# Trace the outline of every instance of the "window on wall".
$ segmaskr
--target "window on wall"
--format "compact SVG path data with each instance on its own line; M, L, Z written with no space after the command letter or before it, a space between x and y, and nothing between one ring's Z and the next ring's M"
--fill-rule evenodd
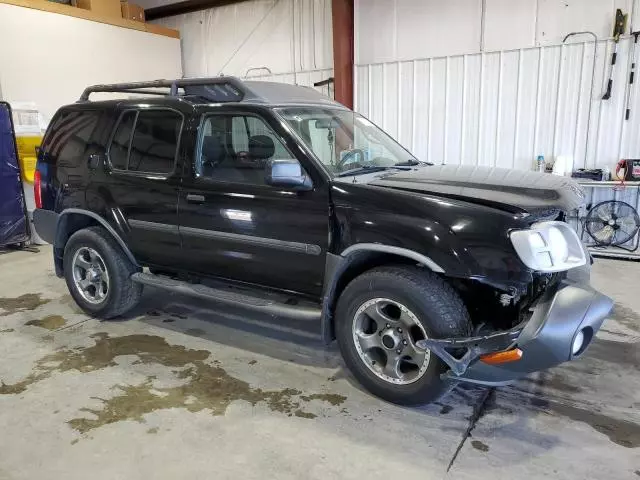
M200 177L233 183L245 183L259 185L265 185L265 176L272 160L279 159L293 159L293 156L271 128L261 118L250 115L228 114L216 114L206 118L201 127L199 154L196 161L196 172Z
M164 110L125 111L116 129L109 151L110 162L114 169L166 175L173 171L180 138L183 120L181 115L177 112Z

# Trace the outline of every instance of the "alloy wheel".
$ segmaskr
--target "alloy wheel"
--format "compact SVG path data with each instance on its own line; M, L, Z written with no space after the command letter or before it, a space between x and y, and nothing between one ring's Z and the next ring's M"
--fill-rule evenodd
M424 328L413 313L405 306L398 302L384 298L374 298L362 304L358 309L354 317L352 330L354 343L361 360L379 378L393 384L410 384L422 377L427 369L430 359L430 352L416 347L416 342L428 338Z

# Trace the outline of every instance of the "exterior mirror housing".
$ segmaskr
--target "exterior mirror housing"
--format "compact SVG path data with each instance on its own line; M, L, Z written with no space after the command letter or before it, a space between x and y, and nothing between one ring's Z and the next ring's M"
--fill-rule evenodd
M102 166L102 167L106 166L106 156L101 154L93 154L89 155L87 163L90 170L94 170Z
M311 180L297 160L289 159L284 159L280 160L272 160L267 168L266 181L267 185L282 187L292 189L298 191L307 191L312 189L313 185Z

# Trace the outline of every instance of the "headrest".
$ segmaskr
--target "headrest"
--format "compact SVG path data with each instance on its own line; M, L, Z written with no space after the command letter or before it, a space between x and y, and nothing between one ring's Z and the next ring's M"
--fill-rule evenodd
M225 150L221 141L217 136L206 136L203 140L202 149L203 163L216 163L220 161L225 154Z
M269 136L263 135L257 135L249 138L248 146L249 152L252 158L265 159L269 159L274 155L275 151L275 146L273 140Z

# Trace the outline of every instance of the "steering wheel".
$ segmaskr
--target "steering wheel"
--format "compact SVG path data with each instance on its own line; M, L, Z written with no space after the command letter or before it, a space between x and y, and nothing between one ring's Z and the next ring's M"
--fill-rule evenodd
M246 151L237 151L236 154L236 160L238 168L262 168L262 163L260 159L255 158L251 156L250 152Z
M357 154L359 154L364 162L365 155L363 149L352 149L345 154L338 162L336 166L340 171L348 170L344 166L351 164L355 166L350 168L358 167L362 167L362 163L355 161L350 162L349 160Z

